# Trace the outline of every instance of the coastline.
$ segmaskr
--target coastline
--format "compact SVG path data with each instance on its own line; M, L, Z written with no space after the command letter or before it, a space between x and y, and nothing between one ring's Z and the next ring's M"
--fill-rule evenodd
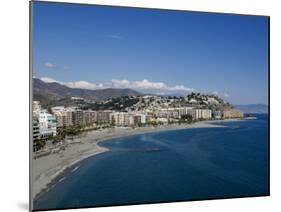
M33 160L32 175L33 188L32 195L33 200L44 191L48 191L56 179L67 170L73 167L73 171L76 171L80 167L75 165L85 159L93 156L99 154L109 151L110 150L99 145L100 142L117 138L125 137L135 135L158 132L167 131L181 130L186 129L203 128L207 128L224 127L218 124L223 122L244 121L241 119L227 119L225 120L213 120L196 122L192 124L180 124L166 125L154 127L141 127L133 129L126 127L120 127L111 129L107 129L91 131L85 132L80 135L75 137L72 141L68 143L65 149Z

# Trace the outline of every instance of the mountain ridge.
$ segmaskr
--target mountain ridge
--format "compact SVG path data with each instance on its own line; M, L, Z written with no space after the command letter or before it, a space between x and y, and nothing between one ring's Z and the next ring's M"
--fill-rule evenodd
M266 114L268 113L268 109L269 109L267 104L241 104L239 105L235 105L234 107L244 112L245 113L262 114Z
M143 94L137 91L130 89L126 88L122 89L112 88L100 89L94 90L78 88L71 88L56 82L52 82L48 83L36 78L33 79L33 84L34 100L38 100L39 101L43 104L48 104L49 102L58 100L69 97L80 97L89 100L98 101L103 100L108 98L124 96L139 96L143 95Z

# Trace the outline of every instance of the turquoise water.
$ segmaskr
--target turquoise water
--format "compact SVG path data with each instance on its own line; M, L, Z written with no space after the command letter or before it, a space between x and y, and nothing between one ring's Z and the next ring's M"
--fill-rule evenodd
M37 198L34 204L35 209L73 208L146 203L223 198L269 195L268 134L268 115L259 115L257 120L251 120L239 122L229 122L221 123L225 128L210 128L179 130L138 135L106 141L100 144L108 147L111 151L84 160L60 177L54 187Z

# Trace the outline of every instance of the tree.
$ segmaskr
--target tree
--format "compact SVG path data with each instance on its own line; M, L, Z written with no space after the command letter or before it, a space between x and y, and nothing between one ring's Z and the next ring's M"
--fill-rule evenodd
M51 142L54 144L62 141L66 138L62 135L57 135L53 137L53 141Z
M35 140L34 143L34 151L37 151L41 149L45 146L46 142L44 139L37 139L39 140Z

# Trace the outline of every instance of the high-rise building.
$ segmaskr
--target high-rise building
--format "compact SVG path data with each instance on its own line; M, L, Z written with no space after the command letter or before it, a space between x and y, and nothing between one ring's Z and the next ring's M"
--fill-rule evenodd
M110 123L111 123L117 126L129 126L129 114L126 112L114 112L110 114Z
M66 126L66 115L65 111L61 111L59 112L55 112L54 114L56 117L57 122L57 126L58 128Z
M73 126L72 111L71 109L66 109L64 113L65 113L66 116L65 121L65 125L66 127Z
M65 107L63 106L58 106L56 107L52 107L51 109L52 113L56 116L57 124L57 126L58 128L66 126L65 125L66 120Z
M96 122L96 120L97 112L92 110L85 110L87 111L83 111L83 123L86 124L91 124L95 122Z
M146 115L144 114L135 114L134 117L134 124L135 126L139 126L146 123Z
M39 149L38 142L40 138L40 132L39 123L36 117L35 119L33 116L33 124L32 122L33 126L32 130L33 138L33 151L37 151Z
M110 122L110 114L113 112L110 110L105 110L103 111L97 111L97 123L100 124L109 124Z
M208 120L212 118L212 111L208 109L189 109L191 110L186 110L186 114L188 114L192 116L193 120Z
M53 115L47 112L47 110L42 110L41 108L38 119L39 123L40 134L40 138L47 139L52 136L55 136L57 132L57 124L55 115Z
M39 140L40 138L40 131L39 124L37 119L33 118L33 132L32 130L33 134L33 141Z
M182 107L178 108L179 117L180 119L182 115L186 115L191 113L189 112L194 108L190 107Z
M83 123L83 111L79 109L75 109L77 110L73 110L72 113L72 121L73 125L77 126L78 125L82 125Z

